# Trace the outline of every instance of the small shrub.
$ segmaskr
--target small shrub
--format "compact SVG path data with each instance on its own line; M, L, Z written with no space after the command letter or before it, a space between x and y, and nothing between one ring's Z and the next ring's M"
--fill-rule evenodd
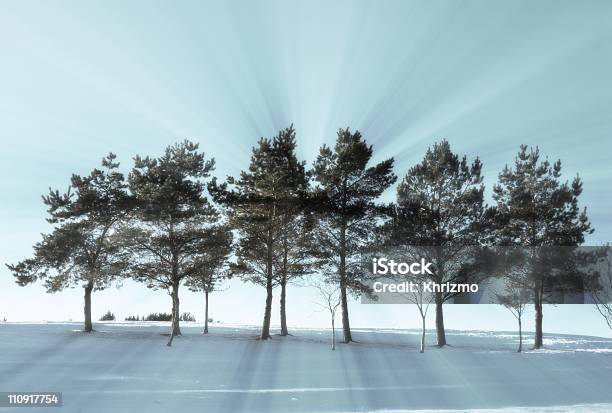
M113 321L115 320L115 316L112 312L108 311L100 318L100 321Z
M180 321L189 322L195 322L196 320L195 318L191 313L185 312L179 318Z
M158 313L152 313L141 319L143 321L172 321L172 314L163 312ZM180 315L179 320L184 322L191 321L196 321L195 317L190 313L186 312ZM135 320L130 320L133 321Z
M148 315L147 315L144 321L172 321L172 315L168 313L152 313Z

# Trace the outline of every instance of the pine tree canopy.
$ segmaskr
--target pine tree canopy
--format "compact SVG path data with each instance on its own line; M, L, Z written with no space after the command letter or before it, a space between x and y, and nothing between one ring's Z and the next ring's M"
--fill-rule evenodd
M214 180L209 187L210 192L220 204L226 207L231 226L239 232L240 238L236 251L237 263L231 267L233 272L252 282L265 285L270 274L274 275L274 268L278 268L282 253L279 242L295 229L296 218L301 212L306 199L308 188L308 181L304 162L298 160L295 153L296 144L294 127L290 126L271 139L261 138L253 149L248 170L242 171L238 180L229 176L227 183L219 184Z
M136 155L134 168L129 176L129 188L135 199L135 207L130 221L122 230L123 243L133 254L130 267L131 274L135 279L145 282L150 288L171 288L185 278L199 272L206 263L205 257L209 249L217 248L220 214L205 196L206 180L214 169L214 160L206 160L204 154L198 151L198 145L188 141L168 147L160 158L142 158Z
M314 199L318 201L318 229L315 233L318 248L317 253L324 272L332 280L339 280L356 294L367 291L363 272L359 266L357 255L362 249L373 241L375 229L388 215L389 209L377 202L377 198L396 181L397 177L393 172L393 157L369 167L373 152L372 146L367 144L359 131L352 132L347 128L338 131L334 150L324 145L314 163L312 174L315 181Z
M559 160L552 164L546 159L541 161L538 147L528 150L527 145L522 145L512 169L507 165L500 174L498 184L493 187L493 197L496 202L499 242L504 244L530 246L570 246L579 245L584 242L585 235L593 233L585 208L581 210L578 204L578 198L582 192L582 181L577 175L571 183L561 181L561 161Z
M44 279L46 287L51 293L82 282L93 283L94 289L103 289L121 272L125 265L125 258L116 244L111 239L114 235L114 225L126 216L131 204L131 199L127 194L123 175L117 171L119 163L115 162L116 156L111 153L102 160L103 169L95 169L87 176L72 175L71 184L66 194L50 188L48 196L43 196L43 201L48 207L48 222L54 225L53 232L44 235L42 240L34 246L34 257L8 267L14 274L18 284L23 285L33 282L40 278Z

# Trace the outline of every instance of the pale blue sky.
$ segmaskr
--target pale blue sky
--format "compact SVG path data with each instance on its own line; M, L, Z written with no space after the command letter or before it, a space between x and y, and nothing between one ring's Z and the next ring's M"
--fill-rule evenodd
M457 152L481 156L489 190L503 164L512 161L520 143L536 145L553 159L562 158L568 179L578 172L584 178L583 202L597 231L588 241L596 245L612 239L610 154L612 150L612 1L403 1L301 2L27 1L0 2L0 198L0 262L14 262L29 255L41 232L49 230L40 197L49 186L64 189L72 172L87 173L109 151L114 151L127 169L134 153L158 155L166 145L187 138L201 143L201 149L218 160L217 175L236 174L247 165L250 149L260 135L269 136L292 122L297 127L300 155L311 163L321 143L332 143L338 127L358 128L375 148L375 158L396 157L396 173L401 176L436 139L447 138ZM0 316L16 319L81 319L81 289L46 296L40 287L18 288L4 267L0 269ZM109 309L120 315L167 310L169 297L128 282L123 288L94 295L94 316ZM260 323L264 295L259 289L233 282L230 289L214 298L212 315L227 321ZM416 314L408 306L363 306L356 303L352 305L353 325L416 326ZM544 326L556 331L610 334L602 321L590 308L555 309ZM452 307L447 312L448 328L514 328L510 313ZM290 289L289 320L296 325L325 323L324 315L311 311L313 297L306 289ZM199 313L200 297L184 291L184 310Z

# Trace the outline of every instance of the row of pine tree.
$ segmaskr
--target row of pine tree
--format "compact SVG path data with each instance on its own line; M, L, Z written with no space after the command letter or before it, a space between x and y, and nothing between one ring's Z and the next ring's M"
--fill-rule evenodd
M261 138L253 148L249 165L236 177L228 177L223 183L213 176L215 161L201 152L197 144L187 141L167 147L161 158L134 156L134 165L127 176L121 173L115 154L110 154L87 176L73 175L67 193L52 190L43 198L52 228L34 247L33 257L8 266L20 286L42 280L50 293L81 284L84 288L84 331L92 332L91 291L104 289L120 278L136 279L150 288L168 291L172 301L172 326L168 345L180 333L180 286L205 293L205 323L208 319L208 296L223 278L237 277L265 288L266 298L260 339L269 339L273 292L280 289L281 336L289 334L286 314L287 288L293 280L312 275L338 287L344 343L352 342L349 312L349 295L370 294L368 275L360 265L360 254L373 246L404 246L415 245L443 247L456 254L473 245L578 246L592 230L585 211L577 203L582 190L581 180L562 181L560 160L552 164L541 158L538 149L521 146L513 164L503 168L493 189L493 206L486 203L481 160L455 154L445 139L429 148L422 161L409 169L399 184L395 203L381 203L381 195L396 183L393 158L372 164L373 149L356 130L339 129L334 147L322 146L311 168L296 156L296 132L291 126L272 138ZM534 305L536 326L535 347L542 348L542 307L548 293L545 276L532 272L517 283ZM446 345L443 305L455 296L440 292L434 297L438 346ZM443 260L438 260L432 281L441 283L458 281L459 274ZM462 282L471 278L462 272Z

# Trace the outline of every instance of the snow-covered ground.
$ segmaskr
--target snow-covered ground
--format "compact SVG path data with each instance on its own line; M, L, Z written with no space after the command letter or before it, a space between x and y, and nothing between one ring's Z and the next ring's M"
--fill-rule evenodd
M0 324L0 391L63 391L63 407L50 410L56 412L313 412L412 411L431 412L444 410L488 412L612 412L612 339L563 335L546 335L545 350L516 354L517 334L468 331L448 331L448 341L452 346L442 349L433 346L434 334L429 334L430 345L424 354L417 353L418 331L357 329L353 335L357 342L349 345L339 344L335 352L329 349L329 330L293 329L293 336L263 342L256 340L257 328L213 325L208 336L201 335L199 324L183 324L183 337L175 339L173 347L165 347L167 323L97 323L95 334L82 334L77 323ZM525 337L529 345L532 336Z

